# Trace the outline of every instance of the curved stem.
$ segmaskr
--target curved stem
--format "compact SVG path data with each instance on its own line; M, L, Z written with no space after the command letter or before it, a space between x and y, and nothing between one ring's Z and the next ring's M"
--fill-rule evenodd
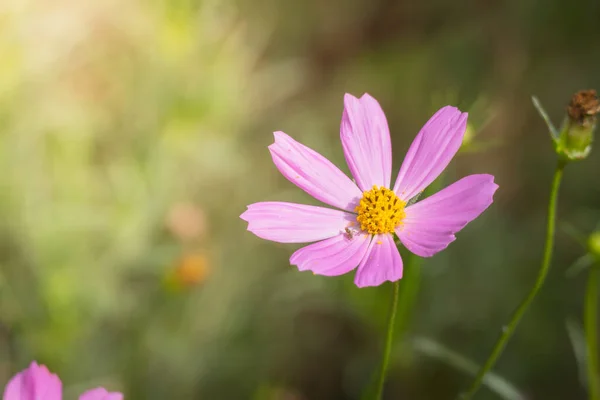
M554 244L555 218L557 205L558 193L565 165L565 161L559 161L556 167L552 184L548 209L547 224L547 230L543 260L536 280L533 286L525 298L514 312L509 323L502 328L502 333L486 362L481 368L472 384L467 392L461 395L459 399L466 400L471 399L480 387L486 375L493 367L496 361L502 353L507 343L513 334L518 324L544 283L550 266Z
M376 395L375 399L377 400L381 399L390 356L392 346L393 338L394 324L398 301L399 285L399 281L395 281L393 284L393 290L390 310L388 316L388 322L386 340L385 346L380 368L380 373L378 381Z
M600 276L599 265L592 265L589 272L585 298L584 315L584 324L586 341L587 357L588 387L590 400L600 400L600 387L599 374L597 337L597 314L598 292L598 280Z

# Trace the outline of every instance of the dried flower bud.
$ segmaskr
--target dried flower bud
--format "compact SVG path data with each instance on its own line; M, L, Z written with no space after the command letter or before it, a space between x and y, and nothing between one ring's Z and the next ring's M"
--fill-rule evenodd
M576 93L572 98L570 103L567 108L567 112L570 118L583 126L592 127L596 122L596 116L600 111L600 102L596 90L584 90Z
M597 121L597 114L600 113L600 100L595 90L583 90L574 94L567 108L567 116L565 120L557 142L557 150L559 154L569 160L579 160L585 158L590 152L593 139L593 134Z

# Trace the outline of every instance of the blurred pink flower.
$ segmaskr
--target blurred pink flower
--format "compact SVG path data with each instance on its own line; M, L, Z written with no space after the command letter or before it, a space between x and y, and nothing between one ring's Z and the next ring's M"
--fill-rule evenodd
M22 371L13 377L6 386L3 396L3 400L62 400L62 384L57 375L51 373L46 366L32 362L28 368ZM123 400L123 394L114 392L110 393L102 388L96 388L86 392L79 397L80 400Z
M275 165L286 178L315 198L342 210L283 202L262 202L249 205L241 218L248 222L248 230L261 238L282 243L317 242L297 250L290 258L290 262L302 271L309 270L316 274L334 276L349 272L358 267L354 283L359 287L376 286L386 281L395 281L402 278L403 263L394 241L394 232L408 250L422 257L429 257L446 248L465 225L478 216L492 203L497 186L493 176L485 174L467 176L426 199L414 204L409 201L419 194L440 175L460 148L466 127L467 115L454 107L446 106L437 111L423 127L411 145L400 169L395 184L391 187L392 154L390 134L385 116L378 102L366 93L359 99L346 93L340 133L345 159L354 178L354 182L322 155L294 140L283 132L274 132L275 141L269 148Z
M123 400L123 394L116 392L109 392L103 388L98 388L89 390L80 396L78 400Z

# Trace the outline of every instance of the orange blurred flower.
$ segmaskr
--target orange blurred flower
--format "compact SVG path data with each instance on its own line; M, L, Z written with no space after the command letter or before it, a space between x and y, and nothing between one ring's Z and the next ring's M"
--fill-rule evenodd
M177 262L168 274L166 278L166 283L169 288L177 291L198 285L204 282L210 274L210 263L207 254L203 252L197 252L185 255Z

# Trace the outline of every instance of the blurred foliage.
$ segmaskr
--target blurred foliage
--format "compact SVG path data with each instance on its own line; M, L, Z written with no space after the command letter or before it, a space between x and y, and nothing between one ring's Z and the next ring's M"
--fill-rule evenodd
M287 261L295 247L261 241L247 232L239 217L246 204L264 200L313 201L276 173L266 148L279 128L343 166L338 130L344 92L373 94L386 110L393 138L396 171L413 136L436 108L450 103L470 112L468 143L444 176L447 183L472 172L494 173L500 186L494 206L462 232L447 251L421 263L421 285L406 336L424 335L441 350L477 362L485 357L507 317L533 281L541 256L547 195L554 160L546 129L529 100L537 94L553 120L559 121L573 91L600 86L600 33L597 29L598 2L525 1L479 2L340 1L210 0L2 0L0 8L0 380L4 382L33 358L50 366L64 380L68 399L93 383L124 391L128 399L359 399L379 358L390 287L357 290L350 276L327 278L299 273ZM498 366L496 382L509 382L529 399L585 398L565 320L580 320L583 278L565 279L564 270L585 252L568 235L559 234L555 261L547 287L525 319ZM406 341L393 362L387 398L452 399L468 378L466 372ZM559 205L559 219L589 233L600 218L599 158L595 150L587 161L568 167ZM494 390L480 393L479 399L498 399Z

